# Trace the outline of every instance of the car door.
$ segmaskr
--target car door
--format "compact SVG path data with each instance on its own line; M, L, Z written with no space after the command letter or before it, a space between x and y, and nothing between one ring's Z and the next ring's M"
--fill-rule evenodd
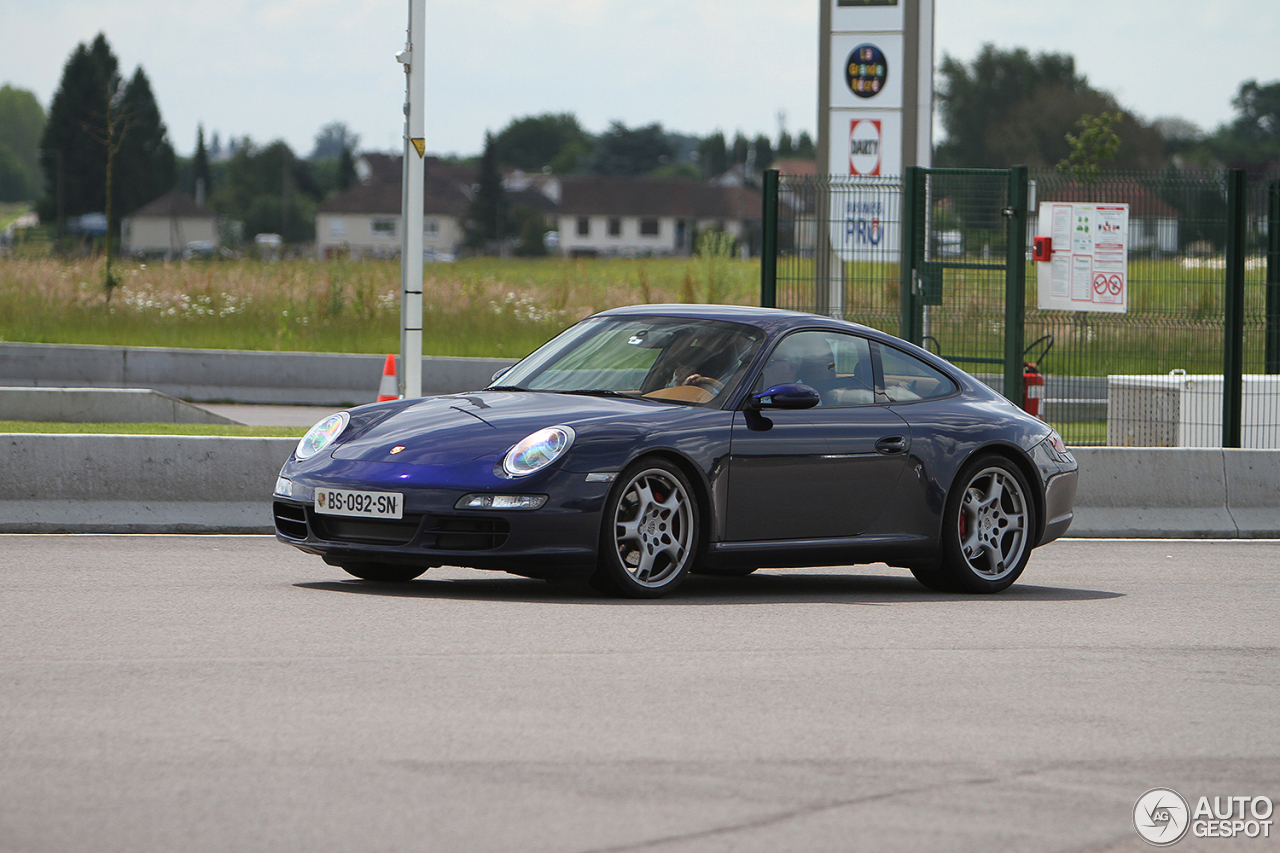
M875 522L901 477L912 441L907 423L889 408L876 402L870 344L866 338L836 331L807 330L790 334L780 341L767 361L754 388L755 393L785 382L801 382L820 392L821 404L806 410L769 409L737 412L732 429L726 508L726 540L743 541L844 537L861 534Z

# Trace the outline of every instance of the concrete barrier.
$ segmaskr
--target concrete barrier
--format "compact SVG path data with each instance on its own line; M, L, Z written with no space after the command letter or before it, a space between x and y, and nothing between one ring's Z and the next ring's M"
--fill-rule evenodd
M27 387L137 388L154 390L185 400L269 404L314 405L346 407L375 401L386 356L382 355L299 353L0 343L0 386ZM511 359L425 357L422 368L422 394L452 393L485 387L496 371L515 362Z
M88 532L261 533L272 532L271 495L278 472L298 440L287 438L242 438L238 437L0 434L0 533Z
M1235 538L1280 538L1280 451L1209 448L1098 448L1072 448L1081 468L1076 498L1076 518L1068 535L1080 537Z
M16 420L71 423L164 423L220 425L231 424L235 421L173 397L152 390L121 388L62 388L0 387L0 420Z
M0 532L271 532L270 496L278 471L297 441L285 438L0 434ZM1280 450L1074 448L1081 469L1075 520L1068 536L1144 538L1280 538Z

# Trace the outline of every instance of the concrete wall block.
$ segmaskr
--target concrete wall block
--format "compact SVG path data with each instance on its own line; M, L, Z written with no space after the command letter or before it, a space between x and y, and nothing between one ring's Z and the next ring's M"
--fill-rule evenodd
M1225 508L1228 503L1222 449L1089 447L1071 449L1080 466L1079 484L1076 497L1077 505L1092 507L1146 507Z
M160 392L144 389L112 388L84 388L0 387L0 419L76 423L143 423L232 424L231 420Z
M146 388L184 399L246 403L349 406L376 400L386 355L258 352L0 343L0 385L31 387L112 387ZM453 393L483 388L497 370L514 363L514 359L424 357L422 369L423 394Z
M87 501L135 501L145 504L207 502L242 502L269 498L279 470L296 444L295 438L233 438L210 436L139 436L6 434L0 440L0 521L15 522L13 503L37 500L75 503Z

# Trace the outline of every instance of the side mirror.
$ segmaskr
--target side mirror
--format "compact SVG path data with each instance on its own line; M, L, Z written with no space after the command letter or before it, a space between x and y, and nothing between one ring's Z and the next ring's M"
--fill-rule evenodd
M794 410L813 408L819 404L821 400L819 392L810 386L798 383L784 383L770 388L750 398L752 405L757 408L789 409Z
M510 370L513 365L509 365L500 369L493 374L491 378L490 384L494 384L498 379Z

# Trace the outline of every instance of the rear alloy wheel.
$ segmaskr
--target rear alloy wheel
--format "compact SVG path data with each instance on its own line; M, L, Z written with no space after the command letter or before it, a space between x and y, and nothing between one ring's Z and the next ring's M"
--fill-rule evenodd
M947 501L943 523L942 561L935 579L942 582L933 588L943 587L965 592L992 593L1009 588L1024 570L1032 549L1035 526L1034 507L1025 476L1014 464L1001 456L989 455L977 459L963 469Z
M597 570L592 579L593 585L606 593L639 598L657 598L674 590L687 575L696 554L699 529L698 511L690 482L673 464L660 460L648 460L637 464L624 471L606 505L603 517Z
M342 563L341 568L350 574L363 580L385 582L405 582L413 580L423 574L427 569L411 565L371 562Z

